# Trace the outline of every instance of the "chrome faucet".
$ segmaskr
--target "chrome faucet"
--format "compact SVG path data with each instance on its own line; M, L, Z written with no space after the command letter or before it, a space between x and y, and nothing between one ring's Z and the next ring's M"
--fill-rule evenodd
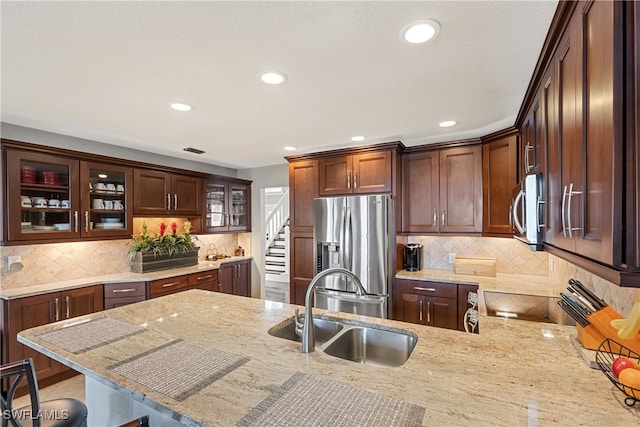
M356 285L356 295L360 297L366 295L366 291L358 277L347 269L334 267L324 270L317 274L310 283L307 290L305 298L305 307L304 320L301 321L298 307L295 310L296 334L302 337L302 342L301 353L310 353L315 351L315 330L313 322L311 299L318 284L321 279L329 275L336 274L343 274L352 280Z

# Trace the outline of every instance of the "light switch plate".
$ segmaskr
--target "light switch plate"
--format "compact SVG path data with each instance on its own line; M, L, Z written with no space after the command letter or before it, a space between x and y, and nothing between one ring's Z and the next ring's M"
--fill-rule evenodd
M454 253L449 253L448 256L448 263L450 264L454 264L455 262L456 254Z

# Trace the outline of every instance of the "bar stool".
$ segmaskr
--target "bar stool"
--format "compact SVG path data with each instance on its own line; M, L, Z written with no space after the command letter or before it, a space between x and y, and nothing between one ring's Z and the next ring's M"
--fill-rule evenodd
M38 386L32 359L25 359L21 361L5 364L0 367L0 379L15 377L12 382L6 397L0 395L0 400L2 412L2 427L10 425L17 427L26 426L41 427L87 427L87 406L77 399L64 398L40 402ZM17 409L13 408L13 400L16 389L23 378L26 378L30 397L31 404Z

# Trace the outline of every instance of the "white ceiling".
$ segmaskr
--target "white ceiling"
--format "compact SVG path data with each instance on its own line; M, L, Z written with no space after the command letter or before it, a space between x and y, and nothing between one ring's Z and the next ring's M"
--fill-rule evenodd
M1 121L137 149L241 169L283 163L285 155L352 146L351 135L368 136L362 144L401 140L407 146L481 136L513 125L558 1L416 1L212 2L1 2L2 69ZM438 37L424 45L403 44L398 34L406 24L421 19L436 19L442 27ZM285 85L271 86L259 82L260 72L279 69L289 77ZM196 109L184 114L169 109L168 103L178 101L192 104ZM460 124L447 130L438 127L439 121L454 119ZM187 145L207 151L200 156L182 151ZM299 147L295 153L282 150L285 144Z

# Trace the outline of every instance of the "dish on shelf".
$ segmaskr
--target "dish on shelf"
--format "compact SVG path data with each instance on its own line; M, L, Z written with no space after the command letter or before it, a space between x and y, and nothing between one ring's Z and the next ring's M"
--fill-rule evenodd
M54 224L55 229L61 231L66 231L70 230L70 223L56 223L58 224Z
M55 227L53 226L49 226L33 225L32 228L36 231L50 231L55 230Z
M117 223L96 223L95 226L96 229L120 229L124 228L124 223L120 222L115 222Z
M102 219L103 223L114 223L123 224L120 222L120 218L104 218Z

